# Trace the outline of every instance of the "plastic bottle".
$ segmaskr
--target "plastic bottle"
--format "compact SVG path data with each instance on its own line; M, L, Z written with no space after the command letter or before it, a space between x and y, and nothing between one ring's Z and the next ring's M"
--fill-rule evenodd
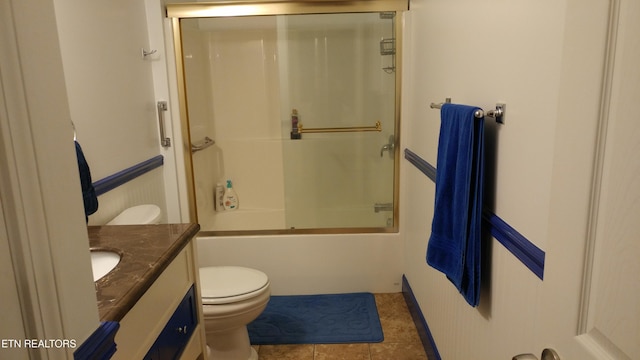
M227 180L226 190L225 191L223 197L223 205L225 210L235 210L239 207L239 202L238 197L236 193L233 189L231 180Z
M225 189L222 184L218 183L215 188L214 201L214 207L216 211L223 211L225 210L224 205L224 201L223 197L224 195Z

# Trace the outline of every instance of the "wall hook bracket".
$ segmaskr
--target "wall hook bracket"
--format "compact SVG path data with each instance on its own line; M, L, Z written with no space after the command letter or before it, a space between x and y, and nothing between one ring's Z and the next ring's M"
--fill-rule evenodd
M497 103L495 109L496 110L490 110L486 112L486 115L490 117L495 118L496 122L500 124L504 124L505 120L506 103Z
M156 49L148 50L141 48L141 51L143 59L147 59L146 58L157 53L157 51Z

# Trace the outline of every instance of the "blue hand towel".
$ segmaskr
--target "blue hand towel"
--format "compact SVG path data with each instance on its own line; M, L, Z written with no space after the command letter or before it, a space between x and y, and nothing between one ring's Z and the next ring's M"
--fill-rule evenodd
M478 306L480 293L481 221L482 210L484 142L483 137L483 118L475 118L474 114L479 108L469 106L452 104L443 104L441 111L441 125L439 139L437 161L435 204L434 216L432 222L432 230L427 249L427 263L447 276L471 306Z
M90 170L89 166L86 160L81 147L77 141L74 141L75 145L81 185L83 199L85 212L85 219L88 223L88 216L96 212L98 208L98 200L92 182Z

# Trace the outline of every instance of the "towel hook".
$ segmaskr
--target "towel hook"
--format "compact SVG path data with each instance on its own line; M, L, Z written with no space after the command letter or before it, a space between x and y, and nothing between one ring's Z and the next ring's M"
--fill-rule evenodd
M154 49L147 51L146 49L142 48L141 47L141 51L143 59L145 59L149 56L153 55L157 53L157 51L158 50Z

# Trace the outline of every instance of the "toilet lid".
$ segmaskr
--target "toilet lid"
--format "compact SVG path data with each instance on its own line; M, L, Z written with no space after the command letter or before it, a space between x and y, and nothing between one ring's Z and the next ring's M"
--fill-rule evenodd
M238 296L256 291L267 285L268 281L267 275L258 270L243 267L233 266L215 266L211 267L203 267L199 269L201 289L203 298L225 298Z

